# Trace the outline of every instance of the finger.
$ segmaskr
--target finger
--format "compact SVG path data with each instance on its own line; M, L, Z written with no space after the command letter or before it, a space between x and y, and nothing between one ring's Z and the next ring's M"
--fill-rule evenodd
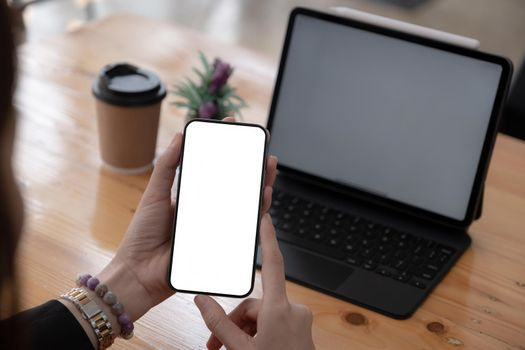
M254 337L257 333L257 323L248 323L243 327L243 331L251 337Z
M194 300L199 310L208 329L217 337L220 342L230 349L244 349L248 347L251 338L230 320L220 305L210 297L202 295L197 295Z
M272 200L273 188L269 186L266 186L263 193L263 201L262 212L263 214L267 212L270 208L272 203Z
M236 121L234 117L227 117L223 119L223 121L230 122L234 122Z
M246 299L241 303L232 311L228 315L231 321L235 324L246 333L250 336L255 335L256 331L256 322L258 315L261 301L258 299L248 298L250 299ZM210 350L217 350L221 348L223 344L221 342L217 337L212 334L209 339L207 343L207 348Z
M279 248L274 228L269 214L265 214L261 220L260 238L262 253L262 281L264 296L264 298L273 302L287 302L287 298L286 294L285 285L284 264L282 255Z
M270 155L268 158L267 162L266 171L266 181L265 185L268 186L273 187L276 178L278 158L274 155Z
M156 163L148 185L145 191L143 201L148 202L171 197L171 191L177 168L179 164L181 155L182 137L182 133L177 133L172 140L170 144L161 156Z

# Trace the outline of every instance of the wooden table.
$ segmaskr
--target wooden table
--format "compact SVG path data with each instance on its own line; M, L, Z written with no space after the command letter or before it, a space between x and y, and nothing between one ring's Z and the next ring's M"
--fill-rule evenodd
M16 103L19 114L18 137L15 161L26 202L26 226L18 257L22 307L30 307L43 302L70 288L78 272L97 272L109 261L125 231L150 176L123 176L103 170L99 159L94 106L89 84L103 64L124 60L154 70L169 84L191 73L191 67L197 63L197 50L225 58L236 67L233 82L251 106L245 117L252 122L265 123L276 70L276 62L240 48L217 44L195 32L129 14L122 14L89 25L72 32L41 42L27 44L20 48L19 80ZM292 302L308 304L315 314L313 333L318 349L433 349L437 348L506 349L525 349L525 142L499 135L486 188L483 218L471 227L473 244L456 266L411 319L401 322L291 283L286 284ZM153 309L136 324L136 335L131 342L116 341L115 349L203 349L208 333L189 295L178 294ZM183 127L184 113L170 104L174 97L168 97L163 106L158 145L159 152L165 147L173 134ZM229 310L239 301L221 298L220 302ZM260 276L257 276L254 296L261 296Z

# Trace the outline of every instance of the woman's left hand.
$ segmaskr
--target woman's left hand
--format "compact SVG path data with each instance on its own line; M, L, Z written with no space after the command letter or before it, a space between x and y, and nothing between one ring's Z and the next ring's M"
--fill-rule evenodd
M178 133L156 164L148 185L124 237L113 259L97 276L101 282L106 283L122 302L132 320L136 320L154 306L175 293L168 285L168 269L169 265L174 207L171 197L171 190L181 155L182 134ZM272 187L275 179L277 159L271 156L267 159L266 180L263 197L263 213L267 211L271 204Z

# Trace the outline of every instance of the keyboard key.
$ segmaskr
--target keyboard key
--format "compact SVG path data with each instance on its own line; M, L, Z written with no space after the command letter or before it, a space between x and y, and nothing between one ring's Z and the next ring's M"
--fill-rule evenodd
M327 207L323 207L320 209L320 213L324 215L326 215L330 213L332 211Z
M403 259L403 260L407 258L409 254L408 253L407 251L399 250L395 253L394 257L398 259Z
M335 237L339 236L341 232L338 230L334 228L330 229L329 232L330 236Z
M292 229L293 225L287 222L284 222L281 226L280 224L280 228L286 231L290 232Z
M340 242L336 239L332 238L333 239L328 240L327 244L332 247L338 247L339 243Z
M370 259L363 262L362 267L367 270L375 270L375 269L377 266L377 264L372 260Z
M435 242L428 240L426 243L425 247L426 247L427 249L432 248L437 244Z
M438 250L443 254L449 256L453 254L454 253L454 249L453 249L442 245L438 247Z
M324 234L318 232L318 233L313 234L311 238L312 238L312 240L319 242L323 241L325 237Z
M350 242L356 241L359 237L358 235L354 234L349 234L345 236L345 239Z
M390 262L391 258L391 254L380 254L377 258L379 263L387 265Z
M433 264L427 264L426 267L429 270L436 272L440 269L439 268L437 265Z
M397 273L393 274L394 279L401 282L407 282L411 277L411 275L409 273L405 272L400 272L402 273Z
M365 237L369 238L370 239L374 239L378 237L378 234L376 232L369 229L368 228L365 232Z
M427 258L430 260L432 260L436 258L437 257L437 253L436 250L433 249L431 250L427 253Z
M361 260L355 257L351 256L348 256L345 261L350 264L356 266L360 266L361 262Z
M336 212L335 219L338 220L342 220L346 219L346 215L340 212L338 212L337 214Z
M413 250L412 249L413 254L418 255L422 255L424 252L424 246L420 244L416 246L415 246Z
M298 228L296 232L299 236L306 236L308 232L307 231L305 228Z
M343 226L343 221L337 219L333 221L332 225L335 227L339 228Z
M380 244L382 245L378 245L377 248L378 252L382 253L386 253L388 250L388 246L384 245Z
M411 264L415 266L421 266L425 261L424 259L417 256L414 256L411 261Z
M286 196L286 194L284 192L280 191L275 191L275 198L281 200L285 198Z
M316 219L317 221L322 222L323 222L323 223L328 221L328 216L323 214L321 215L319 215Z
M392 275L390 271L388 269L384 268L381 267L376 270L377 273L387 277L390 277Z
M433 272L427 270L425 271L424 271L419 275L425 279L430 280L432 280L435 276Z
M317 232L321 232L325 231L325 226L321 224L315 224L313 227L314 231Z
M361 256L364 258L371 258L373 256L374 252L372 249L366 248L361 251Z
M417 280L414 280L410 281L410 284L416 287L421 289L425 289L426 287L427 286L423 283Z
M294 245L301 247L310 251L316 252L322 255L333 258L337 260L343 260L346 255L344 252L339 249L334 249L322 244L319 244L312 241L281 230L277 230L277 236L279 239Z
M397 259L399 260L394 260L391 265L394 268L398 270L405 270L408 266L408 262L405 260L401 260Z
M346 252L350 253L354 253L358 251L358 246L351 244L347 244L344 248Z
M363 239L362 241L361 239L361 245L366 246L371 246L372 242L371 241L367 239Z
M397 243L397 247L401 249L405 249L407 247L407 243L404 241L400 241Z
M442 255L440 256L436 259L436 261L437 263L441 265L442 265L448 260L449 256L447 255Z
M386 244L387 244L391 242L391 237L390 237L387 235L383 235L382 237L381 235L380 242Z

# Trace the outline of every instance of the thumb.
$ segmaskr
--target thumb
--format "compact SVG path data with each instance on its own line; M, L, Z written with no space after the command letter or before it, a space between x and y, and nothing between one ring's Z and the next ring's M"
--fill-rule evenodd
M171 189L180 160L181 155L182 137L182 133L177 133L174 137L162 156L158 159L143 197L143 202L148 203L155 202L162 199L171 198Z
M229 349L233 350L238 349L247 349L251 341L250 337L232 322L223 309L215 300L210 297L202 295L197 295L194 300L200 312L207 327L215 337L219 339L221 343L225 345Z

